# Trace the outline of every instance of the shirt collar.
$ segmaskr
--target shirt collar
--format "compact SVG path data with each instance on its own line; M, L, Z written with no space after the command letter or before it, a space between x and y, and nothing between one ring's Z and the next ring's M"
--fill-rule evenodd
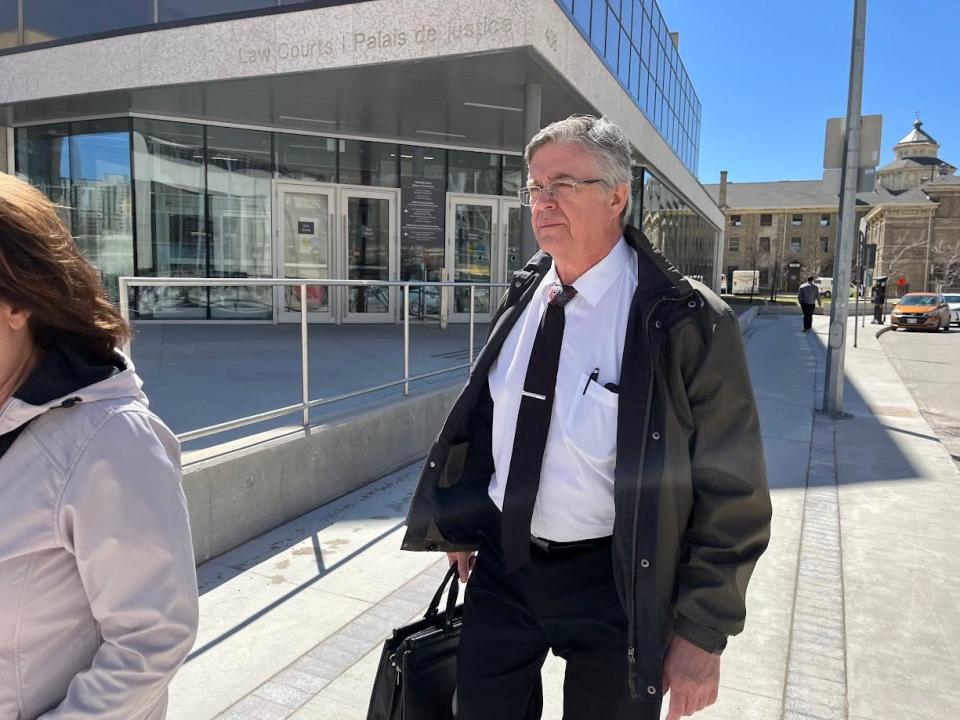
M606 256L584 273L574 284L578 297L582 296L591 306L595 306L618 277L621 272L630 268L633 259L631 250L622 235L619 240ZM545 274L540 287L541 294L545 295L549 286L558 281L555 264L553 264Z

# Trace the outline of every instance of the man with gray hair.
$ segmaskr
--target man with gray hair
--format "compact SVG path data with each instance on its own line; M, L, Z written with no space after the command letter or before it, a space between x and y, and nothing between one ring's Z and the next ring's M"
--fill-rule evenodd
M445 550L467 586L458 667L458 720L523 720L540 717L542 706L540 668L549 650L566 659L563 705L565 720L656 719L669 691L669 720L691 715L716 701L721 654L728 637L744 628L746 583L768 541L771 510L757 416L736 315L707 287L681 276L627 220L631 204L631 152L621 129L604 119L578 115L545 127L526 148L529 181L518 195L530 211L540 251L517 273L491 321L489 337L427 458L409 513L403 547L409 550Z

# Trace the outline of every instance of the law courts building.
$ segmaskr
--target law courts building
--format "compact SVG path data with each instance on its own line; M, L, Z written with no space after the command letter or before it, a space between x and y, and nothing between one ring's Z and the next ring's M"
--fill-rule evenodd
M273 0L0 0L0 168L27 179L63 207L64 219L116 299L119 276L256 278L267 277L486 282L503 282L536 248L515 193L524 181L521 149L540 126L573 113L604 114L623 126L636 153L634 220L680 269L717 287L723 214L697 180L701 103L655 0L375 0L360 2ZM131 297L131 312L139 320L281 322L297 319L302 304L299 288L139 288ZM311 320L331 322L397 322L403 306L396 288L314 288L306 298ZM414 291L413 316L457 322L468 317L469 292ZM490 295L476 292L479 319L489 312Z

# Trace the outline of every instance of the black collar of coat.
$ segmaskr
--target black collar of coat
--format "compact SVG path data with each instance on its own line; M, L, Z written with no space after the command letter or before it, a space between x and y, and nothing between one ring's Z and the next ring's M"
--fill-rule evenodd
M695 291L693 286L667 259L660 250L655 248L641 231L628 224L623 233L625 241L637 254L637 271L639 298L643 306L663 298L686 296ZM542 278L552 265L553 257L541 250L536 253L514 277L525 284L534 277Z

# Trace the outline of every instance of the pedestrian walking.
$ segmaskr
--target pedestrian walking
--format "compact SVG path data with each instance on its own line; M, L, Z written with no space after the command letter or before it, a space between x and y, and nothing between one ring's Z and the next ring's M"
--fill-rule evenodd
M131 361L115 349L130 330L105 295L97 272L84 259L49 201L38 190L8 175L0 173L0 719L19 720L160 720L166 716L167 686L192 646L198 623L197 585L185 497L182 491L179 446L175 437L149 409Z
M803 314L803 331L806 332L810 330L812 326L812 318L817 304L822 307L822 303L818 286L814 282L814 276L809 276L806 283L802 284L799 288L798 293L798 301L801 307Z
M403 547L409 550L445 550L467 584L457 678L458 720L524 720L541 717L540 668L549 650L566 659L563 703L565 720L658 719L664 694L670 691L669 718L675 720L714 703L718 694L720 655L729 637L744 628L746 583L768 541L771 510L757 416L736 315L706 286L681 276L627 219L631 209L632 151L620 128L604 119L576 115L543 128L525 148L530 180L518 195L530 209L540 252L518 273L492 319L490 336L427 458L409 513Z

